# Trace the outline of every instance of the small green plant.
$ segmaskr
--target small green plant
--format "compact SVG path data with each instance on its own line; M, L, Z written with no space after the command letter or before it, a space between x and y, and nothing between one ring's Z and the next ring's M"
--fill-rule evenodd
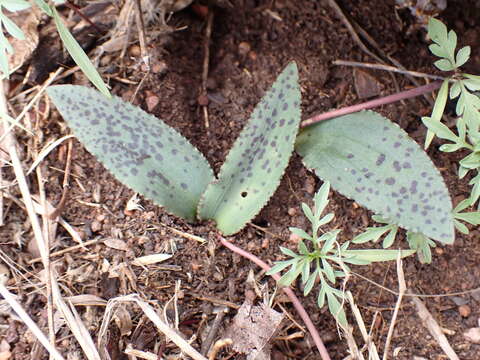
M197 218L215 220L220 231L227 236L237 232L260 211L276 189L291 156L300 120L300 92L298 82L298 72L295 62L287 66L254 110L249 121L236 141L220 171L218 178L214 177L213 171L201 153L181 135L165 123L140 109L116 97L109 99L94 90L82 86L62 85L50 87L47 92L78 138L93 155L123 183L145 196L175 215L194 222Z
M301 274L301 281L304 287L304 297L312 291L317 280L320 282L320 289L317 300L318 306L323 307L327 299L329 311L342 326L346 327L347 321L343 306L345 300L343 291L335 287L338 283L338 279L344 279L351 270L346 264L365 265L375 262L395 260L399 254L403 257L413 254L416 250L378 250L374 249L360 250L349 249L350 242L348 241L340 245L336 239L341 230L328 231L319 236L320 227L329 223L334 217L333 213L322 215L328 203L328 196L331 185L326 181L314 196L314 205L312 209L306 204L302 202L302 210L311 224L311 235L300 228L290 227L290 231L301 238L298 244L298 254L287 248L279 247L282 253L291 258L287 260L277 262L267 274L275 274L289 267L287 272L283 274L279 281L280 286L290 286Z
M65 47L73 59L82 70L90 81L105 95L109 97L110 93L107 87L86 54L65 25L61 19L55 7L55 4L61 4L65 0L54 0L52 6L43 0L35 0L35 3L44 13L53 18L60 37ZM13 53L13 49L3 32L5 30L12 36L20 40L24 40L24 35L21 29L10 19L2 11L4 8L11 12L26 10L32 6L28 1L22 0L0 0L0 31L0 60L0 69L2 78L8 78L10 74L7 57L7 53Z
M429 46L430 51L435 55L441 58L434 63L438 69L450 72L449 76L445 79L438 93L431 117L423 117L422 121L429 129L425 143L425 147L429 146L434 135L450 142L441 146L440 151L451 152L463 149L469 153L459 163L458 173L460 178L465 177L470 170L475 173L470 182L472 190L467 202L461 204L462 210L475 204L480 197L480 112L480 98L476 92L480 89L480 76L460 72L460 67L466 63L470 56L470 46L462 47L455 55L455 50L457 46L457 34L452 30L448 31L447 27L437 19L432 18L429 23L428 34L434 43ZM452 100L457 99L455 111L457 116L456 121L457 135L441 122L448 96ZM455 208L455 218L477 225L480 221L480 213L475 216L459 216L459 208ZM463 232L466 227L462 227Z

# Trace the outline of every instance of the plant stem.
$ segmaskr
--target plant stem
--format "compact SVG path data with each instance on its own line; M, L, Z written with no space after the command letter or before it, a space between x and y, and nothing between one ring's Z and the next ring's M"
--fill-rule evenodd
M431 92L441 87L442 81L438 80L423 86L418 87L413 89L396 93L391 95L355 105L334 110L316 115L302 122L300 125L301 129L325 120L356 112L372 108L410 98L425 94L426 93Z
M321 339L319 334L309 316L296 296L292 290L288 286L281 289L287 294L309 331L314 341L321 356L322 360L331 360L327 350L324 345ZM221 244L226 247L232 251L249 260L253 262L262 268L266 271L270 270L270 266L254 255L234 245L222 237L219 237ZM273 274L272 276L277 282L281 277L277 274Z

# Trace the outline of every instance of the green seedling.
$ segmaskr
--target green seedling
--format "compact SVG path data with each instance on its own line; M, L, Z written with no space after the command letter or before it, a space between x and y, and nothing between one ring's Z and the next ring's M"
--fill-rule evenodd
M276 189L291 156L300 118L300 93L298 83L298 71L295 63L291 63L284 70L254 110L250 119L229 154L217 180L204 156L180 134L162 121L117 97L110 99L91 89L80 86L66 85L52 86L47 91L52 100L77 137L94 156L121 182L150 199L170 212L193 222L198 218L215 220L220 231L227 236L238 231L258 213Z
M470 182L473 187L469 199L469 205L474 205L480 197L480 178L479 174L480 164L480 98L476 92L480 90L480 76L463 73L458 69L468 61L471 50L469 46L462 47L455 55L457 43L457 36L453 30L448 31L446 26L437 19L432 18L429 23L428 34L434 43L429 46L430 51L442 59L435 61L435 66L441 70L450 72L448 77L444 81L437 96L431 116L422 118L423 123L428 127L427 137L425 143L425 147L429 147L434 135L451 142L440 147L440 151L449 152L465 149L470 153L459 162L459 177L463 178L469 171L477 172ZM441 122L448 97L452 100L457 99L455 111L457 116L456 123L457 135Z
M442 177L427 155L400 127L377 113L366 111L345 116L322 122L305 129L299 134L296 145L296 150L303 158L303 162L308 168L312 168L321 179L329 181L336 190L396 225L416 233L421 233L443 243L451 244L454 240L454 231L451 199Z
M55 7L56 4L64 3L64 0L53 0L53 6L42 0L34 0L36 6L38 6L44 13L53 18L60 37L66 49L80 68L91 82L105 95L109 97L110 95L108 88L82 48L71 34L61 19ZM7 53L12 54L14 50L3 33L3 29L12 36L20 40L25 40L25 36L20 28L2 12L2 7L11 12L26 10L32 6L28 1L22 0L0 0L0 37L0 69L2 78L8 78L10 74L11 69L9 69Z
M335 216L331 213L322 216L328 202L328 196L331 184L325 182L314 197L314 207L310 208L307 204L302 203L302 210L311 224L311 234L299 228L291 227L290 231L301 238L298 244L298 254L288 248L280 247L281 252L291 259L277 262L267 274L273 274L289 268L278 281L281 286L290 286L300 275L304 290L305 297L311 292L317 279L321 282L317 302L319 307L323 307L327 299L329 311L342 326L347 326L347 320L343 309L344 297L344 292L334 287L338 279L344 279L351 270L346 264L365 265L375 262L395 260L398 256L405 257L413 254L416 250L379 250L375 249L361 250L355 250L349 249L350 242L346 242L341 245L336 241L340 230L329 231L319 236L320 227L329 223Z

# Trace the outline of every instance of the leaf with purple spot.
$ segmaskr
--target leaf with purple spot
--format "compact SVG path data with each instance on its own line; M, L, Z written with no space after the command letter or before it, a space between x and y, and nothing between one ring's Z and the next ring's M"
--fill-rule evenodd
M215 220L220 231L226 235L234 234L240 230L259 212L276 190L291 156L300 120L300 91L298 83L298 71L295 63L290 63L280 75L261 101L255 108L249 121L236 141L220 171L218 178L209 185L200 203L198 212L201 219L211 219Z
M137 192L146 196L157 204L165 207L167 211L191 221L196 220L196 210L200 197L213 177L213 172L203 155L180 134L162 121L117 97L109 98L94 90L83 86L60 85L47 88L48 94L76 136L82 143L117 179Z
M313 169L321 179L330 181L332 187L341 193L401 227L414 232L422 233L426 236L444 243L454 243L454 230L451 199L447 188L439 171L419 145L414 141L396 124L374 112L367 111L352 114L319 123L302 131L297 138L296 151L301 155L306 166Z

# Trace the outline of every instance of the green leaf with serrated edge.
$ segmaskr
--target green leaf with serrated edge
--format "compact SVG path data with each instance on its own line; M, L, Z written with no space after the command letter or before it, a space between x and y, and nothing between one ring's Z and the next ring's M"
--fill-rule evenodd
M119 181L152 200L157 204L165 207L167 211L191 221L195 220L197 207L200 197L213 177L213 172L202 154L175 130L153 116L117 97L108 98L96 91L87 87L70 85L59 85L47 88L48 94L76 136L84 145Z
M453 219L451 214L452 206L448 191L440 174L426 154L403 130L389 120L374 112L361 112L321 122L303 130L297 138L296 150L303 158L304 164L315 171L321 179L330 181L332 187L341 193L403 228L422 232L433 239L446 243L452 243L454 239Z
M309 252L308 249L303 241L300 241L298 245L298 250L300 254L306 256L304 255L308 255Z
M82 48L75 39L61 19L55 7L51 7L53 18L57 28L58 33L65 47L72 58L95 87L107 97L111 96L109 91L96 69Z
M448 93L449 79L445 79L442 84L436 98L433 109L431 117L432 121L440 122L443 114L448 97ZM433 140L434 134L431 130L428 130L426 136L424 148L427 149Z
M315 217L312 211L308 205L304 203L301 204L302 210L304 214L311 223L314 223L315 221Z
M471 50L470 46L465 46L458 51L456 57L456 67L459 67L465 64L468 60L470 56Z
M367 261L372 262L376 262L396 260L400 251L401 258L407 257L415 253L415 250L407 249L409 250L395 250L373 249L366 249L364 250L348 250L344 252L344 256L354 256L355 259ZM349 259L345 259L346 262Z
M300 92L298 82L298 71L295 63L290 63L280 75L261 101L255 108L247 124L236 141L220 171L218 178L209 185L199 206L199 215L201 219L212 219L216 221L218 229L225 235L230 235L239 231L260 211L277 188L293 150L293 146L300 120Z
M322 279L321 284L321 286L317 300L317 304L319 308L322 308L324 306L327 287L325 280Z

